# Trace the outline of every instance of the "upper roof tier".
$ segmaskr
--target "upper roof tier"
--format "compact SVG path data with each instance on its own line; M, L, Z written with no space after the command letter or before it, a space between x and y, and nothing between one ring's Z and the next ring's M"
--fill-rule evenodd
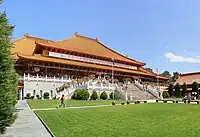
M75 33L74 36L66 40L59 41L55 42L51 40L48 40L40 38L33 37L26 34L24 38L31 40L32 41L28 43L32 43L34 41L36 44L37 45L48 47L65 50L78 52L88 54L95 56L100 56L104 58L114 59L117 60L122 61L133 64L139 66L143 66L146 64L132 59L120 54L113 50L109 48L100 42L99 41L98 39L93 39L88 37L82 36L77 33ZM26 52L24 53L30 52L34 52L30 47L34 47L36 45L34 44L26 44L26 47L30 45L33 45L26 49ZM16 41L13 42L17 42L17 39ZM28 50L30 51L27 51Z

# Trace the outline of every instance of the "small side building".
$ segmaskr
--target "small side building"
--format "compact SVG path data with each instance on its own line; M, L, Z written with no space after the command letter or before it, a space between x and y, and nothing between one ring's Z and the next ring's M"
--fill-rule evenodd
M176 80L175 84L179 83L181 85L183 85L185 82L187 86L187 90L190 91L192 90L192 86L193 82L197 82L199 85L200 87L200 72L192 72L194 73L190 73L180 74L179 78Z

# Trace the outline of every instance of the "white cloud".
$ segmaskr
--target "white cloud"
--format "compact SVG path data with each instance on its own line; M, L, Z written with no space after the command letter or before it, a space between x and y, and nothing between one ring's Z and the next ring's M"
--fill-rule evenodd
M170 52L169 53L165 53L165 57L168 59L169 59L170 62L180 62L195 63L200 63L200 58L198 58L198 56L195 58L180 56L176 55Z
M184 54L185 53L188 51L184 50Z

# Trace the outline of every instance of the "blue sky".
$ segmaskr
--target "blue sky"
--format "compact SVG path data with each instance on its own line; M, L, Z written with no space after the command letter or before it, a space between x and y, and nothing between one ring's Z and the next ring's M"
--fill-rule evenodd
M13 39L20 38L26 33L35 36L56 40L66 39L73 36L74 32L78 32L79 34L95 38L97 37L104 44L120 53L125 54L132 58L147 63L146 67L154 68L158 68L160 72L167 70L171 72L176 71L183 73L189 72L200 71L200 1L196 0L113 0L60 0L56 1L44 0L22 0L18 1L14 0L5 0L4 4L0 6L0 11L6 10L10 23L16 26L13 35Z

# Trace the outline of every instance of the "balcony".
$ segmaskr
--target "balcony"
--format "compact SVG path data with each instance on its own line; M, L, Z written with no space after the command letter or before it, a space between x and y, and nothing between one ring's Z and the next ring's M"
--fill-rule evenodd
M71 81L70 77L66 78L62 77L54 77L56 76L52 77L42 76L37 75L35 76L29 74L25 74L24 72L24 76L20 76L19 81L36 81L51 82L55 82L56 84L56 82L60 83L64 83L71 82Z

